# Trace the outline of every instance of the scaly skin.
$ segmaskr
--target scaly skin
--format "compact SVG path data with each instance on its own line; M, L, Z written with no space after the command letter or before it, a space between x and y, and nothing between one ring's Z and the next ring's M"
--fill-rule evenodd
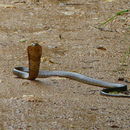
M40 60L42 53L42 48L39 44L35 43L32 44L32 45L28 47L29 66L29 69L24 67L16 67L13 69L13 73L19 77L22 78L31 80L35 80L37 78L47 78L53 76L65 77L71 79L87 84L98 86L100 87L104 87L106 89L104 89L100 92L102 95L118 97L125 97L130 98L130 95L118 94L113 94L108 92L120 92L127 91L127 85L121 84L119 84L107 82L100 80L88 77L84 75L78 73L63 71L49 71L43 70L45 71L39 71L40 64Z
M42 53L42 48L39 44L35 43L32 43L32 45L28 46L28 50L27 48L28 52L29 64L29 75L28 79L33 80L35 80L38 76L40 64L40 60Z

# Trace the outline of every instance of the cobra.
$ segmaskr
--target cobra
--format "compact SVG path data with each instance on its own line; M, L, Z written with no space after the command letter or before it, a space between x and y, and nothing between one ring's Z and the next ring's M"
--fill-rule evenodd
M42 47L37 43L32 43L32 45L28 46L28 50L29 64L29 68L23 67L15 67L13 70L13 74L20 78L32 80L35 80L37 78L47 78L53 76L63 77L78 81L86 84L93 85L105 88L99 92L101 93L99 94L103 95L117 97L125 97L130 98L130 95L120 94L116 94L113 92L120 92L127 91L127 85L124 84L114 83L107 82L100 80L88 77L84 75L77 73L73 72L61 71L52 71L42 70L44 71L39 70L40 64L40 60L42 53ZM115 94L112 94L113 93Z

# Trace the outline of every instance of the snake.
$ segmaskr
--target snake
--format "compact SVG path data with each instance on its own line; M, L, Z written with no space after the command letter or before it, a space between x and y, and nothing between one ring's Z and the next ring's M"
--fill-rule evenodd
M42 53L42 47L37 43L33 43L27 48L28 54L29 64L29 68L23 67L14 67L13 72L13 74L20 78L25 79L31 80L35 80L37 78L48 78L54 76L63 77L71 79L77 81L87 84L96 86L100 87L104 87L103 88L100 92L101 95L116 97L125 97L130 98L130 95L126 94L123 94L123 92L128 92L128 88L126 84L114 83L108 82L93 78L74 72L64 71L55 71L43 70L39 70L40 66L41 59Z

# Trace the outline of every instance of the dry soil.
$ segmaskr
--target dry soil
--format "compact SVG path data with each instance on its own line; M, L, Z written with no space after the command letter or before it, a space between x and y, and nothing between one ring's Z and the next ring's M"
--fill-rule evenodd
M125 83L124 81L118 81L119 78L130 79L130 14L129 12L117 17L117 18L105 25L99 27L99 24L105 21L109 18L113 16L119 11L125 10L129 8L130 4L129 0L1 0L0 3L0 129L3 130L72 130L130 130L130 99L126 98L117 98L101 96L100 93L101 88L81 83L64 78L58 78L54 77L45 79L37 79L37 81L32 81L20 79L13 75L12 71L15 66L28 66L28 62L26 48L32 42L38 42L43 48L43 53L41 61L41 70L63 70L77 72L95 78L110 82ZM128 82L128 88L130 85Z

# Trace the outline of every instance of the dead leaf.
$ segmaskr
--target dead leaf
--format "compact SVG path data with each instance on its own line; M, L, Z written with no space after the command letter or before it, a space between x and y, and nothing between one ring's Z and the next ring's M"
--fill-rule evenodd
M106 48L102 46L99 46L96 48L104 51L108 50Z
M119 81L124 81L124 78L123 77L119 77L118 80Z
M119 126L115 125L110 126L113 128L119 128Z

